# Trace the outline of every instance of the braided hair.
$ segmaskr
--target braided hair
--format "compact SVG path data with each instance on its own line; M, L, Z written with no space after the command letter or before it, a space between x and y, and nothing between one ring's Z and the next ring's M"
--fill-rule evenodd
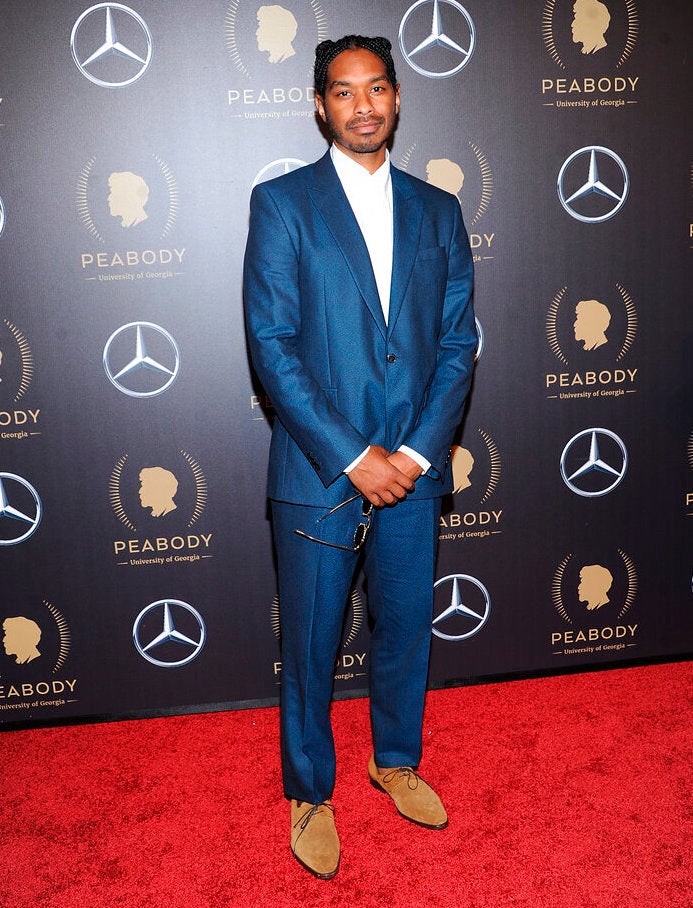
M314 71L314 86L316 94L323 97L325 92L328 66L341 53L346 50L361 49L367 50L379 57L385 65L387 78L394 89L397 84L394 62L391 53L391 42L385 37L366 37L358 35L347 35L335 41L327 40L320 43L316 48Z

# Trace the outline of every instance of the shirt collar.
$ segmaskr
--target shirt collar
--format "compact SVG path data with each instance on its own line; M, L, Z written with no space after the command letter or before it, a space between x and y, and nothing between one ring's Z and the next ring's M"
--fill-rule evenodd
M356 183L363 185L366 181L370 189L386 188L390 177L390 156L387 148L385 160L381 166L372 174L365 168L340 150L336 145L332 144L330 150L331 158L340 181L352 186Z

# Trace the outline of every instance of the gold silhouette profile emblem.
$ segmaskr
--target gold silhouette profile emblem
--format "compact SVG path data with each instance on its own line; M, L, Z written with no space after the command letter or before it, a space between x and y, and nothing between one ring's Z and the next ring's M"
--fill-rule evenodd
M256 35L258 50L269 54L269 63L279 63L295 55L292 43L296 36L298 29L298 23L292 12L278 5L259 6L257 14L258 27L256 31Z
M24 664L32 661L41 655L37 647L41 637L41 629L33 620L20 616L7 618L3 622L3 645L7 656L15 656L16 664Z
M460 446L453 446L451 459L453 478L453 493L456 494L471 486L470 475L474 465L474 458L469 450Z
M610 591L613 581L613 576L609 570L599 565L587 565L582 568L579 575L580 579L577 592L579 601L586 603L587 610L595 610L609 602L608 592Z
M463 186L464 180L464 174L461 168L457 163L445 158L429 160L426 166L427 180L426 182L451 193L459 198L459 194Z
M576 317L573 327L575 340L583 343L583 350L593 350L607 343L606 331L611 321L611 315L609 309L602 303L596 300L580 300L575 309Z
M597 52L607 46L605 34L609 26L611 17L608 8L599 0L576 0L573 9L574 16L571 26L574 43L582 44L582 54L589 54Z
M120 219L121 226L125 228L135 226L148 218L145 208L149 197L149 187L143 178L129 171L111 173L108 180L109 191L108 200L109 211L112 216Z
M178 489L178 481L172 472L161 467L157 466L141 469L139 476L140 484L139 495L142 508L151 508L151 517L160 517L176 509L177 506L173 500Z

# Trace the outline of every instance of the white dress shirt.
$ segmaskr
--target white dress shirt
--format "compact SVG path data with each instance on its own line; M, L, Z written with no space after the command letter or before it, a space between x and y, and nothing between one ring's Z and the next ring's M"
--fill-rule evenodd
M386 160L372 175L366 168L350 158L333 144L331 148L331 157L341 183L367 246L386 324L388 320L393 253L393 209L389 154L386 149Z
M389 152L386 150L385 162L372 174L364 167L349 157L333 144L330 151L332 161L366 244L375 278L381 306L386 324L388 320L393 256L393 207ZM431 465L421 454L402 444L399 449L417 463L425 473ZM348 474L367 455L370 445L343 471Z

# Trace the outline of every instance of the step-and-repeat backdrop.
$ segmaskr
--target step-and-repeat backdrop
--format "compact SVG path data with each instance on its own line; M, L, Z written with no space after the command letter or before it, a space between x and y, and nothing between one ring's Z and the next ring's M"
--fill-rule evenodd
M395 165L458 196L470 234L476 265L476 307L481 337L474 387L453 457L455 488L441 517L430 684L681 656L693 650L691 340L685 274L692 241L692 150L687 133L684 56L692 18L687 0L536 0L530 3L475 0L283 0L276 4L247 0L133 0L127 3L2 0L0 24L0 722L7 725L275 703L281 683L278 601L264 487L273 406L250 371L244 335L240 278L251 186L320 157L326 146L315 120L311 71L315 44L351 32L387 35L392 42L403 102L391 155ZM335 678L336 695L366 690L369 663L367 604L359 581L351 594Z

